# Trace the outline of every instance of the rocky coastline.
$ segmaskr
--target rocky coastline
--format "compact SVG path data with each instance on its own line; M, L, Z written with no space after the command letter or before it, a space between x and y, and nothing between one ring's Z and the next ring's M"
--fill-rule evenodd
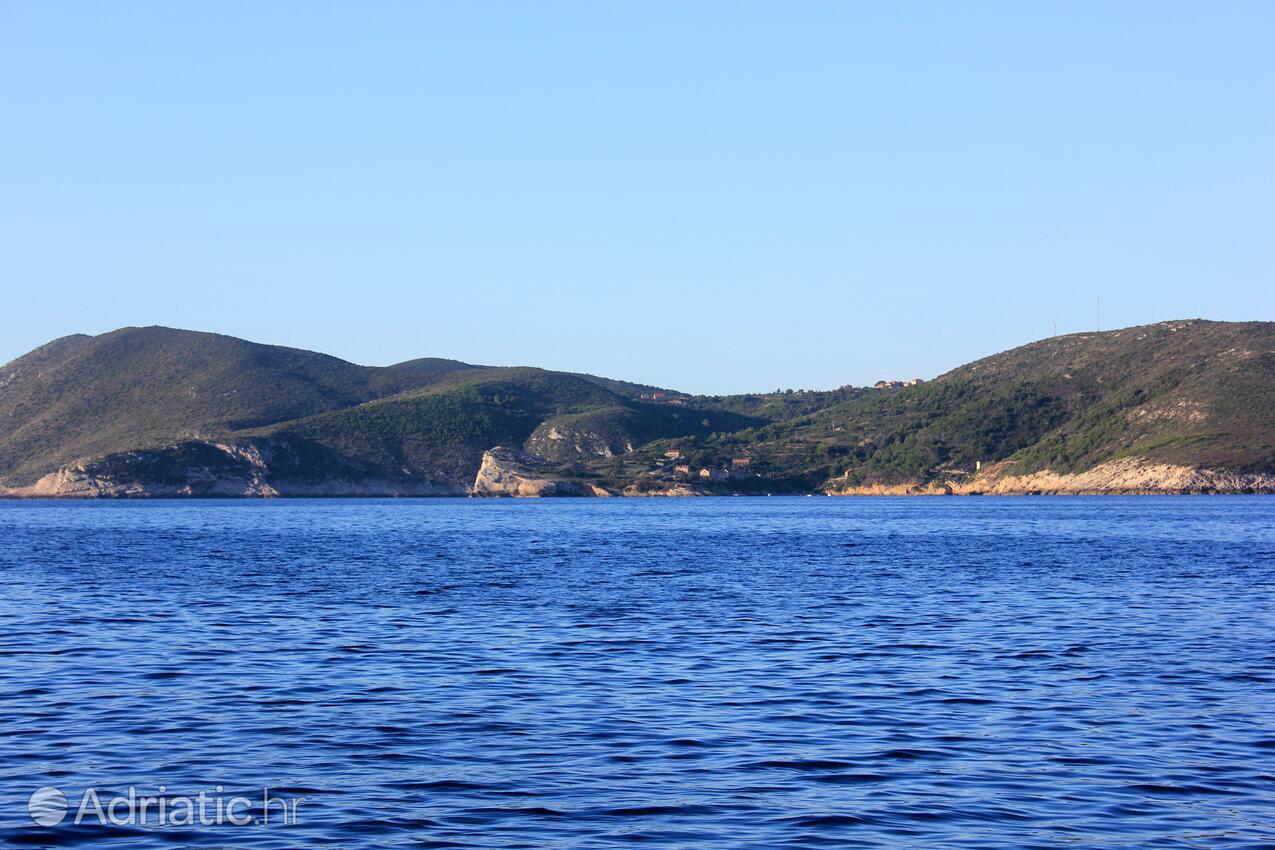
M838 496L1027 495L1152 495L1275 494L1275 473L1238 473L1225 470L1150 463L1131 458L1108 461L1079 473L1057 473L1045 470L1014 476L1008 463L995 464L973 476L932 481L891 484L852 485L832 481L823 490L826 494Z
M0 497L41 499L178 498L502 497L521 498L576 497L676 498L747 494L688 481L642 480L616 483L587 480L580 469L566 469L536 454L500 445L485 452L472 484L361 474L355 469L338 469L321 477L296 476L296 448L280 439L233 443L193 441L149 451L128 452L71 463L27 486L0 489ZM1077 473L1056 473L1047 470L1015 475L1009 463L994 464L976 474L934 480L893 483L853 484L837 478L809 491L809 495L846 496L950 496L1275 494L1275 473L1236 473L1225 470L1150 463L1126 457Z

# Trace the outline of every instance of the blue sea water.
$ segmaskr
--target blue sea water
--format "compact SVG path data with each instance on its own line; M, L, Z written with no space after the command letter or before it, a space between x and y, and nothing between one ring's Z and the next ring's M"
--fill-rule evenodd
M1275 847L1275 499L1258 497L1131 498L484 500L0 503L0 846L462 848L1192 847ZM294 823L197 825L71 821L88 788L105 801L134 785L137 794L273 796L300 800ZM42 827L28 817L28 796L43 786L61 789L72 808L64 822Z

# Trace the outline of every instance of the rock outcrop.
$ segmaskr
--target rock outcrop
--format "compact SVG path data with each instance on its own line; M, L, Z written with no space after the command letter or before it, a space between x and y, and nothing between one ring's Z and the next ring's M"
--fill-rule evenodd
M192 440L156 449L117 453L71 463L25 487L0 490L0 496L38 498L306 497L575 496L675 497L710 495L714 492L689 482L647 478L617 485L614 493L543 457L513 448L497 447L485 452L472 487L412 476L391 477L378 470L360 468L296 439L266 437L227 442ZM971 476L958 475L930 481L889 484L851 485L843 479L832 479L821 490L830 495L1118 495L1275 493L1275 475L1152 463L1139 458L1121 458L1075 474L1043 471L1014 475L1011 463L994 464Z
M527 440L527 448L542 457L561 460L597 457L611 457L633 451L634 446L631 440L618 438L583 429L576 429L557 422L543 423Z
M549 496L611 496L607 490L592 484L562 476L551 462L543 457L508 447L494 447L485 453L471 491L476 496L544 497Z
M1079 473L1059 474L1047 470L1019 476L1012 475L1004 464L994 466L972 479L968 487L989 495L1032 494L1101 494L1105 495L1219 493L1275 493L1275 473L1238 473L1226 470L1154 463L1135 458L1122 458L1101 464Z
M522 445L525 450L555 462L585 461L596 458L608 458L632 452L638 444L653 438L656 434L648 433L641 416L634 411L620 407L608 407L583 412L558 415L543 421Z
M464 489L455 485L409 478L393 479L365 472L329 459L316 465L312 447L297 446L285 438L260 438L229 443L195 440L155 449L123 452L77 461L45 476L30 486L6 490L4 496L37 498L275 497L280 496L328 497L385 496L464 496Z
M1012 465L1005 463L995 464L968 478L937 481L852 486L833 480L823 490L830 495L1095 495L1222 494L1275 493L1275 473L1239 473L1226 470L1152 463L1136 458L1120 458L1077 473L1057 473L1047 470L1018 475L1012 474Z
M686 497L712 495L709 491L681 482L664 482L652 483L643 482L627 485L621 493L626 497Z

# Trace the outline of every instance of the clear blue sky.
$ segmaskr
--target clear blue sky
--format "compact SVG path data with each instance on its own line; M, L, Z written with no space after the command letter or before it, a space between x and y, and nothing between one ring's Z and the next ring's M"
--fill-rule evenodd
M707 393L835 385L939 373L962 362L1047 335L1093 328L1099 296L1104 328L1182 317L1275 320L1275 2L924 3L774 2L101 3L0 0L0 362L58 335L160 323L315 349L372 365L426 355L587 371Z

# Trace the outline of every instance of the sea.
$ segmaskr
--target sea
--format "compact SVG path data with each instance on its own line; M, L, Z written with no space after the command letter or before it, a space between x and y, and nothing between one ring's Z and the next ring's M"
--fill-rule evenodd
M759 848L1275 848L1275 497L1172 497L543 499L0 502L0 846L159 848Z

